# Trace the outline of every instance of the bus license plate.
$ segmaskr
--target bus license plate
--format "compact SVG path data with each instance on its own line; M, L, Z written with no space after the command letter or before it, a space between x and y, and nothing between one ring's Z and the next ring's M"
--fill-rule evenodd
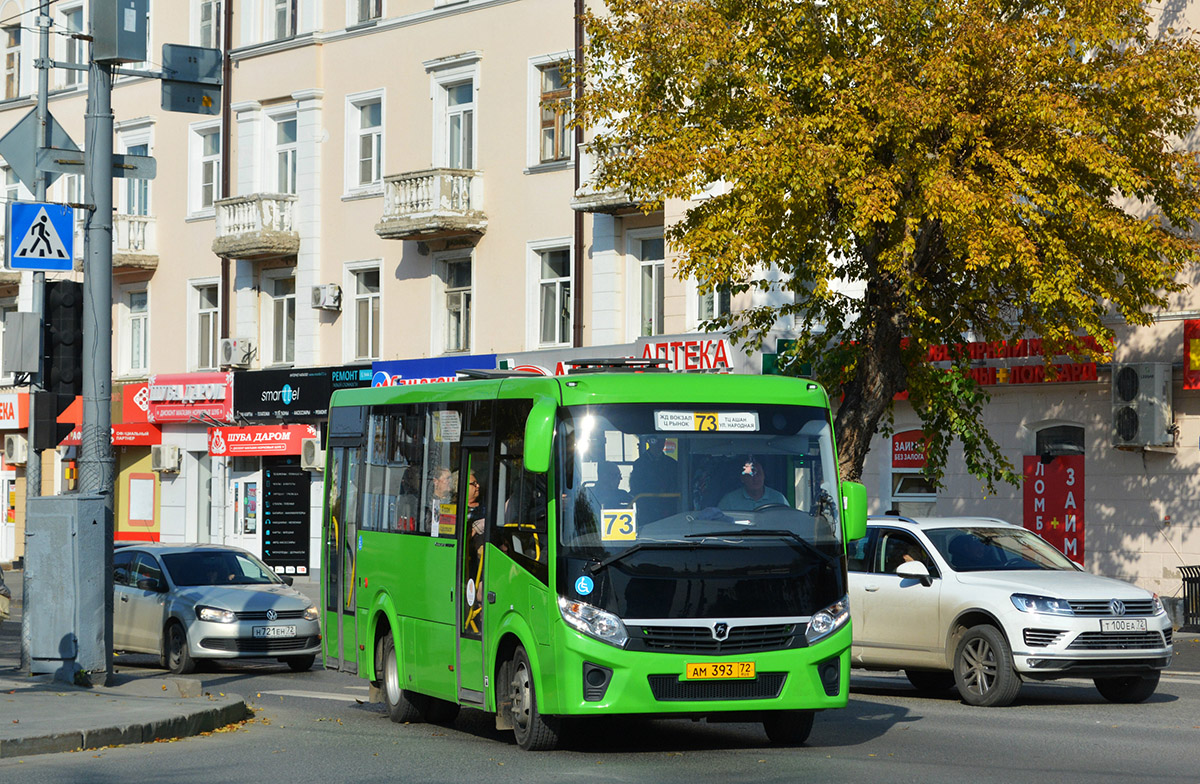
M1102 633L1145 632L1149 629L1146 618L1139 619L1103 619L1100 621Z
M717 662L689 663L685 665L685 679L691 680L696 679L750 679L756 677L755 662Z
M296 626L292 625L286 626L256 626L252 628L253 638L288 638L296 636Z

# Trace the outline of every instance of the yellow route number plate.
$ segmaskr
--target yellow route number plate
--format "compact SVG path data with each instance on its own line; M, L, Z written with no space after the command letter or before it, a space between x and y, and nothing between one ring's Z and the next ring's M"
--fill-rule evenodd
M685 665L685 679L691 680L698 679L751 679L756 677L755 661L747 662L713 662L689 663Z

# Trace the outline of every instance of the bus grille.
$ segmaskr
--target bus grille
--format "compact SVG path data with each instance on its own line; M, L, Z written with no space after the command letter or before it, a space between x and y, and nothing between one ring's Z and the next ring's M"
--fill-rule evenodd
M1165 640L1163 634L1157 631L1140 633L1108 634L1097 632L1086 632L1078 635L1068 647L1072 649L1101 650L1159 649L1165 647L1169 642Z
M698 680L694 681L680 680L678 674L649 675L648 679L654 698L658 701L700 701L766 699L777 698L781 692L786 678L786 673L780 672L759 673L757 678L749 680Z
M710 655L751 653L784 649L793 647L796 624L733 626L729 631L727 638L722 641L715 640L709 627L657 626L641 626L640 647L645 650Z
M307 637L264 639L242 638L205 638L201 640L201 646L208 649L242 653L252 653L266 655L272 655L311 648L319 644L319 638L314 636Z

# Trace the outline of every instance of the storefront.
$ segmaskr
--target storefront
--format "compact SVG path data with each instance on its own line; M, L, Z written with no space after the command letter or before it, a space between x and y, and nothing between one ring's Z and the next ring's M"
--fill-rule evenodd
M8 442L8 436L13 436L12 441L0 455L0 563L10 563L23 555L23 529L18 537L18 523L23 528L24 513L18 514L18 470L23 477L24 462L9 463L7 458L12 457L18 460L28 455L29 450L24 448L28 422L28 397L26 393L0 393L0 432ZM11 448L13 454L7 454Z

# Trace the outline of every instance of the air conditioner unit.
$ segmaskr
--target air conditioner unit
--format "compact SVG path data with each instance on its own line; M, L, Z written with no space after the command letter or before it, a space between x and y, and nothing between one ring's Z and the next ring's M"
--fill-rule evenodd
M320 438L308 438L301 441L301 464L302 468L310 470L321 471L324 469L324 452L320 447Z
M254 340L243 338L241 339L222 339L219 344L220 364L224 367L247 367L251 364L255 351Z
M341 289L338 284L330 283L328 284L321 284L313 287L311 291L311 306L315 309L323 309L336 311L341 309Z
M1135 363L1131 364L1114 364L1112 372L1112 445L1117 448L1133 449L1174 445L1174 431L1172 397L1172 369L1169 363Z
M151 467L153 471L164 472L175 472L179 470L181 454L179 446L175 445L160 444L151 446Z
M4 460L9 465L23 465L27 462L28 452L28 444L25 436L18 434L6 434L4 438Z

